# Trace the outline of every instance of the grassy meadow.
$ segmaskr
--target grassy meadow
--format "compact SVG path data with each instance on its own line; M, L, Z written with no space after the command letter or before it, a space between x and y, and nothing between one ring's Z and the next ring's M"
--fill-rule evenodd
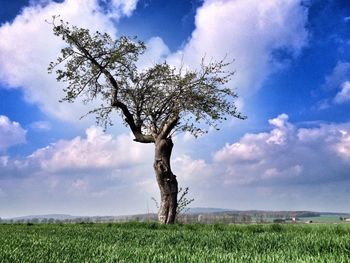
M191 224L166 226L155 223L116 223L109 224L0 224L0 263L32 262L34 263L65 262L172 262L264 262L268 263L277 262L340 262L350 262L350 224L317 224L313 225L297 224L286 224L218 225L201 225Z

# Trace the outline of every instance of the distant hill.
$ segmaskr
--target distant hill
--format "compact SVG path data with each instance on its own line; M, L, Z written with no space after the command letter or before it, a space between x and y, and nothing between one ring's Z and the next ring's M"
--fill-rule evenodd
M209 213L214 213L227 212L231 212L236 211L236 210L220 208L215 208L199 207L195 207L193 208L189 208L189 212L188 210L187 214L192 214Z
M56 220L60 220L75 219L80 217L78 216L74 216L67 214L46 214L42 215L33 215L23 216L10 218L8 219L19 220L31 220L35 218L40 219L51 219L51 218Z
M257 210L236 210L220 208L194 207L189 209L186 215L194 218L200 216L216 217L225 216L241 217L248 216L254 218L305 218L325 216L335 216L350 217L350 213L344 213L304 211L279 211ZM117 222L130 221L157 221L157 214L153 213L149 213L147 214L140 214L117 216L75 216L67 214L54 214L32 215L2 219L4 221L12 220L13 221L30 221L37 218L39 221L43 221L51 219L59 221L82 222L112 222L119 221Z

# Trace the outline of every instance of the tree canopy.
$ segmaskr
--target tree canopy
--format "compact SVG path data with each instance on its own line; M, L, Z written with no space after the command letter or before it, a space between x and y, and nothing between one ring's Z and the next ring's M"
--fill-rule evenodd
M92 33L87 29L79 28L61 20L57 23L54 17L53 24L54 34L62 38L68 45L61 50L61 55L56 62L51 62L48 69L50 73L55 69L57 80L67 83L65 90L65 96L62 100L72 102L78 97L82 97L85 103L97 99L101 101L101 106L90 111L96 115L98 123L106 127L112 123L111 113L116 110L121 114L126 125L129 126L134 135L135 141L143 143L153 143L158 139L166 138L178 131L187 131L196 136L206 132L210 126L217 128L219 123L231 116L241 119L246 118L238 112L234 101L237 96L233 90L226 86L234 72L224 71L229 64L224 60L205 63L204 58L199 69L194 70L183 67L177 68L170 65L166 62L158 64L144 70L137 70L137 61L146 49L145 44L137 39L123 36L115 40L108 34L97 32Z

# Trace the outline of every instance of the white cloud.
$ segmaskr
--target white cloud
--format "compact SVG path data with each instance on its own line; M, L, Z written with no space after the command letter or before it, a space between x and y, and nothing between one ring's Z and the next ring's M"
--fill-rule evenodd
M350 162L350 132L345 130L339 130L340 134L341 134L341 138L335 146L335 150L339 156Z
M330 74L325 77L325 81L322 87L325 90L338 90L333 98L328 98L324 99L318 103L319 110L326 109L335 104L337 105L346 103L350 101L350 62L339 61L338 62Z
M12 121L6 116L2 115L0 115L0 153L6 151L9 147L26 142L26 130L24 130L18 122Z
M147 156L151 156L149 146L133 142L132 136L123 134L114 139L111 135L104 133L101 128L91 127L86 130L86 138L77 137L71 140L62 140L36 151L28 158L32 161L39 163L42 170L48 172L56 173L63 170L74 171L104 169L108 169L128 167L142 163L148 160Z
M340 86L350 78L350 63L347 62L339 61L330 74L326 76L324 85L323 86L324 89L339 89Z
M300 175L303 169L301 165L295 165L282 170L275 168L268 168L263 174L262 178L266 178L266 179L274 177L282 177L295 176Z
M231 69L237 71L232 82L234 88L238 88L240 96L251 94L261 87L262 82L273 72L284 64L274 56L275 50L284 50L292 57L298 55L307 42L307 33L305 26L307 19L307 9L301 5L301 0L290 0L284 1L274 0L268 1L246 0L227 1L223 0L207 0L197 11L195 22L196 28L193 32L190 39L186 44L183 49L168 58L171 63L180 65L182 57L187 65L196 66L200 63L202 57L206 56L207 60L214 59L222 59L227 55L229 60L235 59L235 62L231 65Z
M51 27L45 20L50 20L53 15L60 15L65 20L76 26L88 28L92 31L98 30L102 32L106 32L112 35L116 35L116 30L115 25L108 15L99 4L97 0L66 0L61 3L57 3L49 1L45 1L45 6L35 1L34 5L24 8L20 14L15 18L13 22L3 24L0 28L0 80L6 84L11 88L22 88L26 100L39 106L42 111L63 120L76 120L89 110L82 103L66 104L57 103L64 95L62 89L65 85L57 82L54 75L48 75L47 70L49 62L55 60L64 44L61 39L53 35ZM124 15L130 15L136 6L137 0L114 0L112 4L109 0L104 3L113 9L113 19L117 19Z
M214 158L215 161L222 161L229 160L232 158L237 160L238 159L243 161L256 160L256 159L261 157L261 153L259 153L259 149L256 145L252 144L248 144L240 142L236 142L238 143L229 144L227 143L222 149L215 153ZM251 135L247 135L241 140L249 140L250 136Z
M245 185L262 183L266 184L277 183L283 186L283 182L290 184L307 184L311 182L318 184L327 183L333 180L347 180L347 171L350 166L350 123L321 125L311 128L298 128L288 121L288 115L282 114L268 122L274 127L270 132L251 134L246 134L237 142L231 144L227 144L221 149L214 154L214 161L213 165L218 168L225 167L216 170L221 175L224 182L229 185Z
M288 139L288 135L292 134L292 132L291 132L293 129L292 125L287 122L288 118L289 117L285 114L281 114L276 118L269 120L269 123L275 127L276 128L271 131L271 136L268 138L266 142L269 143L277 144L282 145L286 144L286 140Z
M183 141L183 142L187 143L185 142L190 142L195 140L195 138L191 133L186 131L187 132L184 132L182 137Z
M332 72L325 77L325 80L321 87L325 92L332 92L337 91L334 95L330 96L328 95L324 98L318 102L316 108L320 110L324 110L330 108L331 106L338 105L346 103L350 101L350 63L343 61L338 61L336 65L333 69Z
M147 188L152 185L141 182L153 182L153 187L156 183L152 166L154 154L153 149L154 145L133 142L131 134L122 134L116 137L106 134L98 127L91 127L86 130L86 136L76 137L69 140L60 140L45 147L37 150L27 157L23 158L4 156L0 156L0 186L6 190L9 206L4 205L0 209L0 214L8 214L17 208L19 214L26 213L26 207L32 203L38 205L41 214L54 206L56 212L61 211L74 214L117 214L137 212L145 212L143 203L148 197L157 195L157 188ZM34 213L35 208L32 204L30 213Z
M132 13L136 8L138 0L112 0L111 4L110 2L109 4L107 0L107 6L108 4L112 6L112 15L115 16L115 15L119 16L123 15L130 16Z
M337 104L342 104L350 101L350 81L346 81L341 85L341 89L336 95L334 99L334 102Z
M34 122L30 125L33 130L38 131L47 131L51 130L51 124L49 122L45 121L38 121Z
M160 37L153 37L147 41L146 44L146 48L147 48L144 54L140 56L140 58L137 64L140 70L150 67L151 67L158 63L162 63L165 59L167 55L169 55L170 51L166 44L164 42Z
M196 160L187 155L182 155L177 157L173 160L174 172L174 173L178 175L179 180L181 185L182 184L189 182L187 181L192 181L203 180L211 174L211 168L204 160L200 159Z
M275 118L268 121L274 128L268 133L250 134L246 134L239 140L241 141L231 144L227 144L220 150L215 153L214 157L214 161L218 162L222 162L234 160L236 162L245 161L249 161L260 162L267 154L267 149L273 150L286 145L290 137L292 137L293 132L293 128L291 124L287 122L288 118L287 114L282 114Z
M190 188L190 196L195 198L195 206L222 206L244 209L252 208L267 209L293 208L298 209L316 209L329 199L329 189L342 189L330 198L337 201L349 185L348 173L350 166L350 123L336 124L316 124L312 127L298 127L289 121L287 114L282 114L269 121L271 129L265 132L244 134L237 142L229 143L212 154L212 159L196 158L194 154L177 153L182 141L175 142L176 149L172 163L173 172L177 175L179 186ZM6 198L11 198L11 204L23 204L23 200L30 200L39 204L54 205L66 212L93 214L112 214L145 212L150 197L158 198L158 191L152 167L154 145L146 145L132 142L132 135L123 134L116 137L103 133L100 128L92 127L86 130L86 136L73 138L69 140L62 140L36 151L27 158L19 159L4 156L0 157L0 186L6 190ZM319 202L316 208L312 202ZM60 205L64 199L65 206ZM338 208L346 207L340 204ZM329 206L332 210L337 208Z

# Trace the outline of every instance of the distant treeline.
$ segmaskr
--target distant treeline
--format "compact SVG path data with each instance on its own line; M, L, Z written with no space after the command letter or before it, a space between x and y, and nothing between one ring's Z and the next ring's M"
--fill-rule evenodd
M231 211L207 213L189 213L183 214L178 217L178 222L183 223L205 223L203 224L220 223L232 224L241 223L256 223L271 222L271 219L282 219L286 220L308 217L317 217L322 214L318 212L302 211L259 211L254 210L250 211ZM26 223L37 224L41 223L45 224L58 223L101 223L124 222L136 221L138 222L157 221L157 214L154 213L144 214L125 216L104 216L82 217L67 216L67 219L62 216L52 217L39 216L41 217L27 217L7 219L0 219L0 223Z
M0 223L28 223L37 224L41 223L45 224L66 223L105 223L122 222L139 221L137 222L153 221L157 221L157 214L148 214L146 215L141 215L119 216L104 216L82 217L59 218L45 217L37 217L2 219L0 217Z

